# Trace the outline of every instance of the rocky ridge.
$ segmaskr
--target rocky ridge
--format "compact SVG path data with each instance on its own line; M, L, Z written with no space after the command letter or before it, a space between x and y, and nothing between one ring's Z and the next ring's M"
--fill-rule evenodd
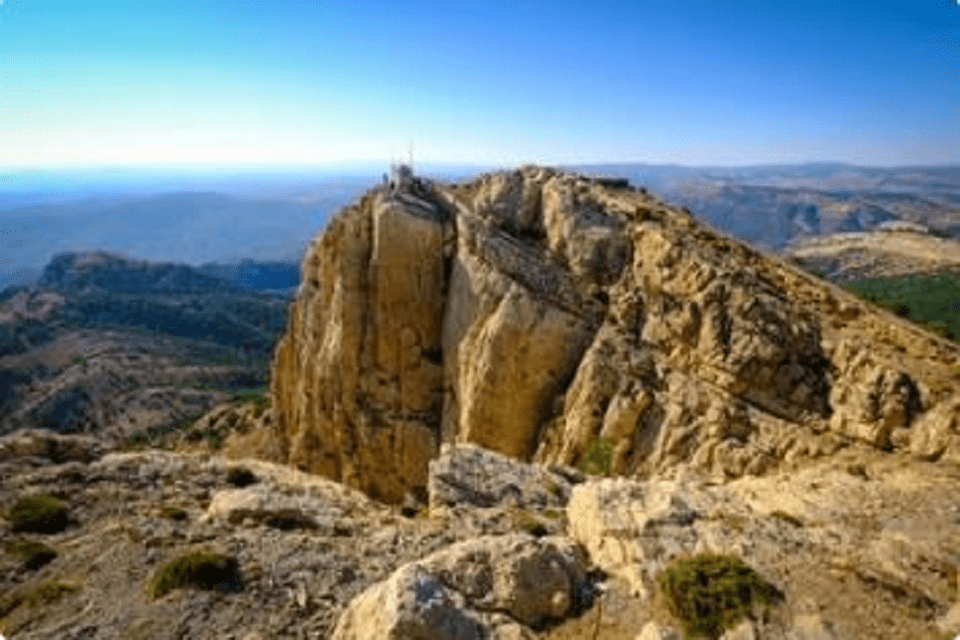
M418 183L406 190L372 190L333 220L304 257L302 283L272 369L273 420L266 440L282 462L345 482L378 499L396 503L425 494L428 465L444 443L471 442L516 458L548 464L580 465L600 451L610 474L639 478L692 473L725 479L764 474L834 453L855 443L955 463L960 459L956 420L959 348L775 258L699 225L691 216L645 193L543 168L529 167L515 172L487 175L465 186Z

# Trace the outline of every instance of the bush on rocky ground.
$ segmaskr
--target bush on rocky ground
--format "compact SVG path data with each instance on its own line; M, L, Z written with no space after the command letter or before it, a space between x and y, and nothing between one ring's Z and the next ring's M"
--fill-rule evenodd
M688 638L706 637L715 640L746 617L753 617L767 610L778 596L778 590L764 580L737 556L709 554L700 554L695 556L679 558L673 562L657 576L657 583L666 600L668 609L682 621Z
M611 467L613 452L613 443L612 439L604 437L597 437L589 443L580 458L578 464L578 468L584 473L591 475L605 476L609 475Z
M20 498L11 509L7 516L14 532L56 533L65 529L68 523L68 509L62 502L53 496L44 494Z
M178 507L167 506L163 508L161 514L165 518L177 521L185 521L188 517L188 513L184 510Z
M239 591L242 583L237 560L226 555L205 551L197 551L175 558L162 567L150 582L149 589L153 598L159 598L176 589L188 587L210 590L216 589L231 591Z
M78 591L80 587L76 585L64 583L57 581L48 581L32 589L13 593L0 599L0 619L4 618L23 604L31 608L53 602L65 594Z
M57 552L48 546L39 542L20 539L8 542L4 546L5 550L9 553L19 557L22 561L25 568L31 570L36 570L50 562L57 556Z

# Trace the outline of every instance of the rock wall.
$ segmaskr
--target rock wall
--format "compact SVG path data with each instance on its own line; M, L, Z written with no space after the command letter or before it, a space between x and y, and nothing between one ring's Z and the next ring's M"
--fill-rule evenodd
M529 167L515 172L487 175L468 185L415 184L406 191L373 190L335 218L307 252L302 269L303 279L285 335L276 352L272 380L276 419L268 438L284 462L343 481L379 499L397 503L409 494L423 498L428 463L446 442L471 442L520 459L578 465L602 442L609 450L609 473L636 476L691 470L727 478L761 474L801 459L819 457L859 441L878 448L911 450L930 459L960 460L960 436L952 408L958 403L958 348L768 255L702 227L687 214L638 192L547 169Z

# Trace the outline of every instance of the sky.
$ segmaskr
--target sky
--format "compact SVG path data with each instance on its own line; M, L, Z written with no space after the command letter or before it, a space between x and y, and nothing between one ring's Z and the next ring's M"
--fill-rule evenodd
M872 166L960 164L960 5L957 0L804 0L789 3L770 0L499 1L235 0L0 0L0 167L171 165L208 166L344 164L387 161L405 156L412 145L416 162L498 165L634 162L718 165L836 161Z

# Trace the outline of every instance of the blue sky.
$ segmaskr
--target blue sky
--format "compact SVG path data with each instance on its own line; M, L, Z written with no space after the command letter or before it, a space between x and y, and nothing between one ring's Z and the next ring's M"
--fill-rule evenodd
M503 2L409 0L404 3L330 0L3 0L0 6L0 168L33 165L352 163L396 157L412 144L419 161L484 164L619 162L718 164L836 161L873 165L960 163L960 9L955 0L839 0L693 2L688 0Z

